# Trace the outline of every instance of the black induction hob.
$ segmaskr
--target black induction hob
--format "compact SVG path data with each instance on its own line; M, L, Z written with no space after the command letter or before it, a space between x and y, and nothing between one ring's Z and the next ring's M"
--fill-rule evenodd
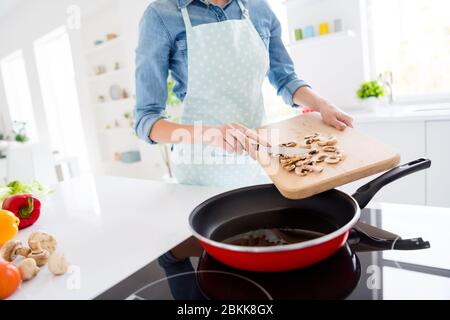
M390 251L387 258L384 251L372 251L366 248L352 246L348 244L327 260L309 268L283 273L254 273L237 270L223 265L204 252L195 238L191 237L97 297L96 299L161 300L259 300L346 299L370 300L435 297L434 298L450 299L450 269L427 265L425 261L419 264L400 262L395 259L395 251ZM360 221L376 226L381 227L382 211L373 209L364 209ZM411 290L418 290L417 296L411 295Z

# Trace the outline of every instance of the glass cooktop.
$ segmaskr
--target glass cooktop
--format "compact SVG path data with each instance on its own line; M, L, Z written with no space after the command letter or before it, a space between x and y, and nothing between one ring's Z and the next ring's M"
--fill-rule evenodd
M380 228L394 227L412 237L420 236L431 243L431 249L416 251L379 251L359 245L348 244L327 260L308 268L289 272L277 273L254 273L237 270L223 265L204 252L194 237L189 238L105 292L95 299L167 300L274 300L327 299L450 299L450 254L448 250L441 251L442 241L448 240L439 235L438 224L424 224L419 221L425 218L412 212L394 213L399 207L385 205L384 209L363 209L361 221ZM406 231L408 226L414 230Z

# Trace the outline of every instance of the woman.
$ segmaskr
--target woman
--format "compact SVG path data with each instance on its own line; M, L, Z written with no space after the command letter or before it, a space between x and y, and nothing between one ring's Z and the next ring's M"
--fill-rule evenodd
M136 68L136 82L137 102L135 112L137 136L150 143L166 143L175 144L172 156L174 175L180 183L189 184L230 186L234 187L266 182L267 178L262 174L259 165L249 157L257 158L256 144L269 144L253 130L264 123L264 107L261 89L266 75L287 104L294 106L305 105L321 113L324 122L340 130L352 125L352 119L313 91L304 81L298 79L292 62L281 40L281 26L265 0L158 0L149 5L141 21L139 45L137 49ZM175 82L174 92L183 102L183 114L180 124L169 121L163 116L167 97L167 80L169 69Z

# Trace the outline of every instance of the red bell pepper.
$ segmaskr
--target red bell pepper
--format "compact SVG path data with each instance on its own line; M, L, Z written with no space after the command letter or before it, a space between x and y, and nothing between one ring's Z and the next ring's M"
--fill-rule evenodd
M40 215L41 206L41 202L36 198L31 195L27 194L16 194L18 195L13 195L4 200L2 205L2 209L10 211L14 213L20 220L19 229L23 229L28 227L34 224L38 219Z

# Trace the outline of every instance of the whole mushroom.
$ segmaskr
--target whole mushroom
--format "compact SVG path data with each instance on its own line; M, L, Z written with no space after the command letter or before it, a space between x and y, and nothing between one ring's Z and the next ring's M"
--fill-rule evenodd
M51 255L48 261L48 267L49 271L55 275L61 275L66 273L68 269L69 265L68 261L63 253L56 252Z
M31 258L26 258L17 265L18 268L21 274L22 281L26 281L30 280L36 276L40 269L37 265L35 260Z
M34 259L38 267L40 267L44 266L47 262L49 258L50 254L49 251L45 250L42 250L38 251L32 251L28 256L28 258Z
M10 262L14 261L19 255L22 256L26 257L30 254L31 250L30 248L24 247L21 241L17 240L11 240L4 244L1 250L1 255L4 260Z
M31 233L28 239L28 244L32 251L35 252L39 252L43 250L49 251L47 252L51 254L56 251L57 243L56 238L52 235L48 233L40 231L36 231L36 232Z

